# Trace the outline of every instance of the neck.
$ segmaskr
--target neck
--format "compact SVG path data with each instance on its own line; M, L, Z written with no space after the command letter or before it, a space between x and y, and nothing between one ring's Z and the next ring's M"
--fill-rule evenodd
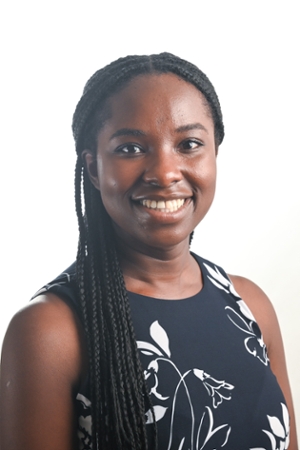
M137 249L131 242L117 239L117 248L124 277L127 290L136 293L157 298L170 299L179 299L188 297L194 295L200 291L202 287L202 281L200 269L197 263L190 253L188 239L177 245L169 248L153 248L149 249L146 247Z

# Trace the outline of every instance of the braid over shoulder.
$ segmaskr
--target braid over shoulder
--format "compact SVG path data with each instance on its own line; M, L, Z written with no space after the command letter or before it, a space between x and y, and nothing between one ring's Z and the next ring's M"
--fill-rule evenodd
M152 437L146 432L145 413L155 418L139 357L131 316L127 292L114 241L113 228L98 191L91 183L82 160L82 152L86 149L96 152L97 136L107 116L107 100L119 91L135 76L158 73L172 73L192 84L204 95L214 122L216 146L220 145L225 135L221 110L218 98L213 86L205 74L192 64L169 53L162 53L157 55L145 56L128 56L117 60L96 72L87 82L73 117L73 132L78 156L75 174L75 197L79 228L79 238L76 273L82 320L86 336L89 358L90 393L92 408L92 438L93 450L106 449L117 450L143 450L156 448L156 432L155 419L147 428L152 427Z

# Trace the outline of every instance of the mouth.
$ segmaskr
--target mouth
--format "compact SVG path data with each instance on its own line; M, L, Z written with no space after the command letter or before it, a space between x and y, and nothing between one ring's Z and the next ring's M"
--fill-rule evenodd
M156 210L162 212L168 213L175 212L181 208L183 206L187 199L183 198L181 199L176 199L164 201L162 200L157 200L159 201L147 199L140 200L140 204L149 209Z

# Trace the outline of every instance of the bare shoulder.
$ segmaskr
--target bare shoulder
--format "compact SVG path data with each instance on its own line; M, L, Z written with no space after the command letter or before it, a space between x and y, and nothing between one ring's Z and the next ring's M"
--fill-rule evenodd
M75 314L67 304L55 295L50 293L46 295L40 296L15 314L10 323L3 344L3 353L9 348L25 362L26 358L30 356L26 352L34 352L35 357L45 358L50 365L53 359L55 363L64 362L65 371L70 370L70 374L73 373L75 381L76 375L76 369L79 369L82 343L82 332L80 324Z
M259 286L250 280L241 276L229 275L230 278L237 292L248 306L256 320L262 332L267 346L270 352L272 344L272 335L274 328L279 330L278 320L273 306L269 298Z
M0 393L1 403L0 430L2 450L28 449L61 450L75 449L74 404L74 394L85 371L84 343L81 327L76 316L66 303L52 293L39 297L16 314L11 321L4 339L2 352Z
M262 332L263 338L267 348L271 368L276 377L285 397L290 415L290 441L289 450L298 450L296 433L295 418L291 393L287 371L283 343L279 323L273 306L270 300L260 287L248 279L240 276L229 275L237 292L244 301L251 311Z

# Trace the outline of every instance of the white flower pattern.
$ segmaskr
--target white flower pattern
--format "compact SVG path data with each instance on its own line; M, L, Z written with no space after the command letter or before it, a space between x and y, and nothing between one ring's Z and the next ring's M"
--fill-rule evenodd
M212 405L215 410L225 400L231 400L231 392L234 388L233 384L218 380L199 368L191 369L182 374L174 362L172 361L168 335L157 320L151 324L149 331L150 336L156 345L149 342L141 341L137 341L137 348L145 355L152 358L144 372L145 378L148 382L152 378L152 382L150 385L150 392L155 398L161 402L169 401L170 396L166 396L159 392L159 370L161 362L170 364L178 376L178 382L175 388L171 405L170 418L170 428L168 450L173 449L173 432L176 413L176 405L178 393L182 387L185 391L190 409L190 430L187 430L188 435L182 438L179 448L183 448L184 444L188 439L191 444L191 450L201 450L208 449L207 445L214 445L210 442L212 438L218 442L222 442L222 447L227 441L231 431L229 424L223 424L214 428L214 418L213 413L210 407L206 406L201 418L200 423L196 424L193 404L189 390L187 379L188 375L193 375L200 380L208 394L212 399ZM158 422L164 418L170 406L165 406L157 403L153 400L153 405L156 422ZM153 416L151 410L146 412L146 424L153 424Z
M270 443L270 448L266 449L260 448L253 448L249 450L284 450L288 449L290 440L290 431L289 416L287 408L285 404L281 403L282 411L282 423L277 417L266 415L269 423L270 430L261 430L269 437Z
M78 393L76 397L76 401L78 413L78 429L77 431L79 443L79 450L91 450L92 440L92 425L91 408L91 404L90 400L83 395Z
M208 393L213 399L213 407L216 408L221 404L223 400L231 400L231 390L234 389L234 386L224 381L217 380L206 373L202 370L197 369L193 369L193 374L201 380Z
M269 361L266 346L263 340L262 334L252 313L246 304L237 293L231 281L222 275L217 267L213 268L204 263L205 266L211 276L207 275L208 279L218 288L237 298L236 303L240 310L241 315L233 308L229 306L225 307L229 320L247 336L244 340L244 344L247 351L255 357L259 359L264 365L268 365Z
M231 430L231 428L228 424L224 424L214 428L214 420L212 412L210 408L206 407L201 419L200 425L197 436L196 446L197 450L208 450L220 448L224 447L228 441ZM208 427L202 427L206 420L208 423ZM207 429L207 433L202 433L203 429ZM213 442L216 437L218 438L217 441Z
M229 408L237 403L241 387L248 387L242 384L234 386L218 374L218 378L212 376L201 368L194 367L182 373L174 362L171 357L177 358L177 354L171 354L172 344L166 331L157 320L148 320L150 339L136 341L138 348L143 358L144 375L147 382L152 400L155 417L159 427L168 432L167 436L168 440L166 447L159 442L159 450L219 450L232 448L231 442L235 439L236 423L231 421L232 417ZM199 258L199 263L204 274L210 281L217 291L224 291L228 296L228 302L225 308L226 315L232 324L243 333L242 336L247 352L259 360L266 375L270 372L266 350L260 331L250 310L236 292L230 280L226 278L219 268L204 261ZM247 450L288 450L290 430L288 410L283 401L279 400L277 405L281 404L281 412L269 410L265 409L261 419L265 421L265 425L259 430L255 429L255 436L262 435L255 441L256 446L247 446ZM91 402L86 396L88 392L88 386L84 382L76 398L76 407L78 419L79 450L92 450L91 435L92 422L91 413ZM61 288L68 299L73 299L69 285L72 276L67 272L42 289L44 293L52 290L61 296ZM177 426L181 419L177 419L178 407L184 396L189 407L188 413L190 422L184 425L181 429L181 435L174 437L177 431ZM166 382L168 378L165 373L167 365L174 375L173 382L178 383L166 392ZM154 419L150 410L145 413L146 424L152 424ZM197 388L199 382L199 398L195 394ZM212 297L219 298L217 292L213 292ZM238 367L238 363L232 367L234 371ZM278 391L274 394L283 399ZM209 371L216 375L215 370ZM200 408L195 412L199 403ZM193 385L193 390L189 388Z

